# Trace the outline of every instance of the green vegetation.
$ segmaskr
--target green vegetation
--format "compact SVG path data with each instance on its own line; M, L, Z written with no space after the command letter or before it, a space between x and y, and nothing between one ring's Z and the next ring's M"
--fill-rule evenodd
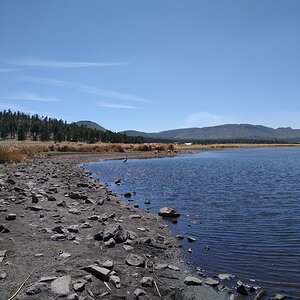
M72 142L81 142L94 143L98 142L113 143L143 143L143 137L135 137L127 136L126 133L117 133L107 130L100 130L96 128L90 128L85 124L77 125L79 124L73 123L69 124L62 120L58 120L54 118L44 117L37 115L30 116L21 112L12 112L10 110L6 111L0 112L0 138L4 140L9 139L17 139L20 141L28 140L41 141L52 141L61 142L65 141Z

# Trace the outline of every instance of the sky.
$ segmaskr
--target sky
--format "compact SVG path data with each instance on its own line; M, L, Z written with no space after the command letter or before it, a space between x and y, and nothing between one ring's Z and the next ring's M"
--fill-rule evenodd
M269 126L274 128L285 127L300 128L300 1L296 0L93 0L25 0L2 0L0 6L0 110L8 109L58 118L71 122L82 120L91 120L112 131L133 130L153 132L178 128L211 126L232 123L245 123Z

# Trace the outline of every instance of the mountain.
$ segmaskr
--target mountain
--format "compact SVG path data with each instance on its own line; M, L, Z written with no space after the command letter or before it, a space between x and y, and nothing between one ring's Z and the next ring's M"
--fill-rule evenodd
M177 129L153 133L149 133L134 131L133 130L123 131L129 136L142 136L147 138L156 139L178 141L224 140L273 140L293 142L300 142L300 129L293 129L289 127L276 129L260 125L242 124L225 124L227 125L222 125L210 127L196 128L189 128Z
M90 121L79 121L75 123L80 126L80 125L84 125L88 128L100 130L102 131L106 131L106 129L98 124L94 122Z

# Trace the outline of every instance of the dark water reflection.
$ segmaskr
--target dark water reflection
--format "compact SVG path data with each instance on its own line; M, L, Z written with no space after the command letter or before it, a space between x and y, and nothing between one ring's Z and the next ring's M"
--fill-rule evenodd
M86 166L101 181L110 184L112 190L120 194L135 191L134 201L144 208L156 213L163 206L170 206L182 213L177 225L170 225L173 232L196 237L198 241L191 244L184 240L183 245L184 249L192 248L193 253L187 254L193 263L213 274L232 273L246 282L278 292L282 292L300 299L300 149L295 148L267 149L253 149L203 153L172 158L143 160L111 161L99 163L92 163ZM113 183L116 178L121 178L124 184L118 187ZM152 205L144 205L144 200L150 200ZM205 251L206 245L211 250Z

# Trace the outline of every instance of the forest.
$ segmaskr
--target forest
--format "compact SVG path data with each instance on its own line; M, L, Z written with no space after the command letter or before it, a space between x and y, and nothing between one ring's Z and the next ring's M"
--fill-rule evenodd
M100 130L89 128L85 125L78 125L75 123L68 123L65 121L43 116L36 115L30 115L20 112L13 112L10 110L5 110L0 112L0 140L15 139L21 141L27 140L42 141L50 141L61 142L65 141L74 142L81 142L94 143L98 142L113 143L143 143L143 137L134 137L128 136L124 133L116 133L109 130L102 131Z

